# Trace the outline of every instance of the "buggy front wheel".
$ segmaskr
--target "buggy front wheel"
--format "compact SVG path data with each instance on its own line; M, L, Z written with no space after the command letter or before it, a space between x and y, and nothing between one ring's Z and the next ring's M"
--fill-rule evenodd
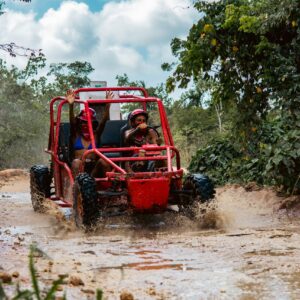
M187 216L193 219L196 215L194 214L198 211L199 204L207 203L211 201L214 197L215 193L214 185L209 177L202 174L189 174L186 178L183 185L183 191L188 192L188 196L184 198L179 207L182 212Z
M187 191L190 191L190 202L197 202L204 203L209 201L213 199L215 194L215 192L214 185L212 181L208 176L201 174L189 174L185 180L183 185L183 189Z
M97 222L100 216L100 212L98 206L98 198L96 188L96 183L93 177L86 173L81 173L76 177L73 190L73 208L75 223L77 227L84 227L89 229L97 224Z

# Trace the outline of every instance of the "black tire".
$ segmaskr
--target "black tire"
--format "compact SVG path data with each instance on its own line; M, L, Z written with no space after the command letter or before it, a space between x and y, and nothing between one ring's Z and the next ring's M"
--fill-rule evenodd
M45 208L44 204L45 198L50 197L50 187L52 178L48 167L43 165L36 165L30 168L30 188L32 205L35 212L44 212Z
M98 202L98 197L96 189L96 183L93 177L86 173L81 173L76 177L73 189L73 212L76 226L81 227L90 228L96 225L98 220L100 216L100 212Z
M203 203L204 203L208 202L214 198L215 192L214 185L212 181L209 177L202 174L189 174L185 180L183 185L183 189L187 191L191 191L191 195L190 199L189 204L192 204L196 202Z

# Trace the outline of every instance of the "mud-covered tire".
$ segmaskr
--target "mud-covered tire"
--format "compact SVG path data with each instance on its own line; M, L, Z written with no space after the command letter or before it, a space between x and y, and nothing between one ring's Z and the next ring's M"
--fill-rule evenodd
M214 185L212 181L208 176L201 174L189 174L186 178L183 185L183 189L191 192L191 196L190 199L189 204L192 204L196 202L203 203L208 202L214 198L215 192Z
M93 177L86 173L81 173L76 177L73 189L73 213L76 226L80 228L81 227L90 228L96 225L98 220L100 216L100 212L98 204L98 197L96 189L96 183Z
M48 167L44 165L36 165L31 167L30 172L30 188L32 205L35 212L44 212L45 210L44 202L47 197L50 197L50 187L52 178Z

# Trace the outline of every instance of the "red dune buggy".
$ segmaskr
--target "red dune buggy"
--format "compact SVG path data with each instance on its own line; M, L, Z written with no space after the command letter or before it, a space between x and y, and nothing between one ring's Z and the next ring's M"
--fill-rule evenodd
M71 168L73 147L70 141L70 125L67 118L69 107L66 97L56 97L50 101L50 129L48 149L45 150L51 157L50 168L43 165L36 165L31 168L31 195L34 211L43 211L43 199L47 198L56 202L60 207L73 207L73 214L77 226L91 227L102 217L119 214L128 210L140 213L158 213L166 211L169 205L177 205L180 211L198 202L206 202L213 198L215 193L213 184L208 177L200 174L189 174L183 179L183 170L180 164L180 155L178 150L174 145L165 110L161 99L149 97L145 89L134 87L106 87L104 88L80 88L75 91L76 97L75 104L89 111L89 107L95 109L100 116L106 103L116 106L119 110L113 112L114 117L106 122L100 141L95 141L91 117L88 112L88 126L91 138L92 148L86 151L82 158L81 173L74 179ZM130 127L127 118L122 119L122 113L121 106L127 109L139 107L149 112L151 118L156 124L155 128L163 142L159 145L144 145L140 147L124 147L124 131ZM97 157L110 165L110 170L104 177L93 178L86 170L86 158L89 153L95 153ZM139 162L144 163L148 161L154 162L154 166L161 166L139 172L126 172L125 163ZM107 100L103 95L107 91L113 91L115 98ZM133 151L138 152L142 149L143 156L132 156Z

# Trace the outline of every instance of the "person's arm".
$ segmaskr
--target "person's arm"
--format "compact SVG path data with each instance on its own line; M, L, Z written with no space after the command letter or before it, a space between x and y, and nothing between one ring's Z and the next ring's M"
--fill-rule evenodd
M146 135L148 131L148 125L145 123L141 123L135 128L130 129L125 132L125 136L124 141L126 145L130 146L134 146L134 141L133 143L134 138L136 135L137 134L143 132L145 136Z
M125 131L124 142L126 146L133 146L134 143L133 142L134 137L139 130L138 128L131 128L133 129L129 129Z
M95 133L97 137L100 137L103 132L103 131L105 127L106 122L109 118L109 112L111 104L112 103L107 103L105 107L104 115L103 116L97 128ZM106 91L106 99L113 99L114 97L114 96L112 91L108 91L107 93Z
M148 142L151 144L155 144L159 145L161 144L161 140L159 138L157 133L154 129L150 128L148 135Z
M73 141L75 139L76 135L76 121L74 113L74 108L75 94L74 90L71 89L67 91L66 96L66 100L68 101L69 105L69 119L70 125L71 141Z

